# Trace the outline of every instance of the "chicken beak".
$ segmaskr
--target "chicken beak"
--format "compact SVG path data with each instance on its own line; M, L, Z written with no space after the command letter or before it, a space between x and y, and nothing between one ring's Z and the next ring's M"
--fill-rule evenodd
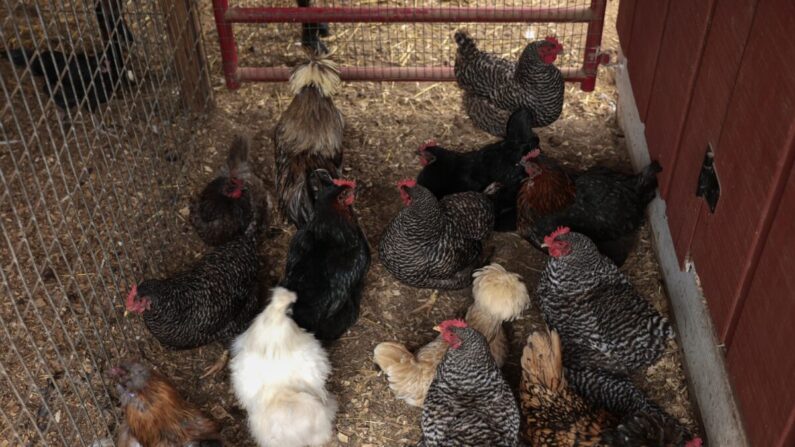
M442 332L440 327L441 326L437 325L433 327L433 330L440 333Z
M545 243L543 243L539 246L542 248L546 248L550 247Z
M124 314L124 318L127 318L129 314L129 310L125 309Z

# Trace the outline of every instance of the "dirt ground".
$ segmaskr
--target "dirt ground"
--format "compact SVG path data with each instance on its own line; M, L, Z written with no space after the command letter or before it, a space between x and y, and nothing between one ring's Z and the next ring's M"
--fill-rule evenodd
M379 263L376 247L384 227L402 206L394 185L399 179L415 176L419 169L414 148L431 137L446 147L465 150L493 141L492 137L474 128L460 108L460 92L454 83L357 83L345 85L334 101L346 117L344 175L357 180L360 187L356 210L373 252L373 263L367 277L359 321L343 338L327 347L334 370L329 386L340 402L336 423L337 437L330 445L359 446L394 446L415 444L420 436L419 421L420 411L394 398L383 375L372 362L372 350L380 341L399 340L416 349L435 337L432 327L441 320L462 315L472 299L470 290L442 291L430 313L414 311L430 297L432 291L414 289L397 283ZM186 221L188 202L220 165L233 135L240 132L254 137L254 162L265 179L272 179L274 166L271 129L291 98L285 84L248 84L236 91L227 90L222 81L215 28L208 7L202 14L216 108L188 125L193 130L187 152L153 149L164 164L177 160L182 178L167 197L176 212L176 234L170 234L156 258L163 261L160 271L175 271L200 255L204 249ZM595 92L583 94L577 85L567 85L563 116L553 125L539 130L544 150L578 168L599 164L630 170L623 137L616 123L616 91L611 67L602 67ZM188 399L195 402L221 422L227 445L254 446L246 427L245 412L238 407L231 392L227 370L203 381L197 378L223 351L215 345L189 351L174 352L158 346L134 320L118 323L118 327L136 326L133 348L125 350L144 357L171 378ZM693 428L696 424L683 376L679 351L673 348L648 375L647 391L669 412ZM634 285L666 314L669 308L647 225L641 232L640 242L623 269ZM546 258L515 234L496 234L489 243L495 247L494 261L521 275L532 294ZM273 286L283 272L286 250L294 229L277 217L273 220L274 236L262 245L266 282ZM535 305L522 318L510 324L512 350L504 370L511 385L518 386L518 360L527 334L542 323ZM239 41L244 59L262 57L269 63L292 63L296 60L276 56L251 37ZM609 2L603 47L607 51L619 47L614 27L618 1ZM112 309L117 322L122 309L118 300ZM102 399L103 412L115 411ZM153 268L138 266L137 275ZM113 419L106 416L113 432ZM131 281L129 272L121 275Z

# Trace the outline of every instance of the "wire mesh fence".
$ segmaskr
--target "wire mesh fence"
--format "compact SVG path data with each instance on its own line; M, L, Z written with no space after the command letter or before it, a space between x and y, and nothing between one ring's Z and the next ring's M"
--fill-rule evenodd
M160 270L168 238L180 220L173 198L183 186L184 157L178 155L193 145L191 112L212 101L200 82L205 73L187 80L179 48L201 55L201 41L187 1L53 0L0 0L0 40L1 44L0 79L3 101L0 111L0 183L2 282L5 296L0 305L0 341L4 346L0 367L0 438L8 445L98 445L112 439L120 417L103 372L115 361L140 349L141 328L124 319L121 293L135 277Z
M343 66L343 78L358 80L400 79L451 80L456 46L452 38L457 29L467 30L477 41L480 49L514 60L530 41L555 35L563 45L564 51L556 62L572 80L580 80L586 74L581 71L588 57L598 57L598 49L589 48L588 34L600 35L604 1L580 0L455 0L451 1L381 0L374 1L320 0L310 2L310 9L298 8L294 0L246 0L232 3L222 0L215 2L216 17L223 17L222 23L233 23L239 66L247 68L237 76L243 80L282 80L288 76L288 71L278 69L303 56L301 48L301 26L298 22L308 16L329 17L329 35L320 39L333 53L333 58ZM600 25L589 30L589 21ZM534 17L522 23L519 17ZM262 51L266 48L278 48L278 51ZM355 75L347 71L348 67L355 70ZM266 25L252 22L271 22Z

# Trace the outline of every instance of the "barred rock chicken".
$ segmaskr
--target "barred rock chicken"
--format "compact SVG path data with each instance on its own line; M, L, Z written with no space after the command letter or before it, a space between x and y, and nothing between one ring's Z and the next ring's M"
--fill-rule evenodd
M523 434L526 441L535 446L568 447L610 446L619 447L658 446L662 447L673 446L699 447L702 443L699 438L688 441L685 433L671 418L662 418L649 412L631 413L620 419L602 409L595 409L569 386L564 375L560 338L555 331L536 331L529 336L521 359L522 375L520 390L521 409L526 421ZM605 382L596 381L592 386L600 386ZM610 393L609 387L603 392Z
M485 337L460 320L447 320L438 326L442 337L449 347L437 369L436 375L429 388L422 410L422 441L417 445L426 447L445 446L464 446L479 447L483 446L510 447L519 445L520 414L515 397L491 354Z
M544 319L551 328L559 332L564 349L564 363L567 367L567 378L577 391L589 401L618 414L648 412L665 415L637 389L626 376L642 371L658 361L673 333L668 321L643 297L637 293L627 279L609 259L599 253L595 244L585 236L562 227L545 238L544 245L549 248L550 257L540 279L536 293Z
M352 207L355 199L356 182L348 180L333 179L326 170L317 170L309 178L315 196L315 211L307 225L296 233L291 241L282 286L296 292L299 298L292 310L292 316L299 326L313 333L319 340L336 340L358 319L364 279L370 265L370 249L365 236L358 224Z
M484 194L473 192L458 193L437 200L429 190L419 185L412 178L398 182L398 188L405 206L386 228L379 246L380 259L387 270L400 281L413 287L440 289L460 289L468 286L471 282L472 271L486 262L481 257L483 250L482 241L489 236L494 224L493 206Z
M204 188L197 199L190 204L190 221L200 238L209 245L214 246L221 245L242 234L251 222L255 221L258 229L267 228L270 201L261 179L254 174L248 161L250 143L247 137L237 135L231 144L226 164L220 170L219 175Z
M519 317L529 304L529 296L526 288L518 274L507 272L500 264L493 263L474 271L473 294L474 302L468 309L465 319L468 325L482 334L488 342L491 353L499 367L503 366L509 347L502 323ZM398 398L413 406L422 406L428 389L435 375L437 367L449 347L442 337L438 337L418 350L415 354L411 354L404 345L396 342L384 342L377 345L374 351L374 360L387 376L392 390Z
M338 177L342 161L342 146L344 122L342 114L336 107L331 97L339 89L340 81L339 72L334 62L321 56L313 56L310 60L296 67L290 77L290 87L295 96L277 124L274 133L276 165L276 188L279 205L282 215L298 228L302 228L311 218L313 207L313 199L308 183L308 176L317 169L326 169L334 178Z
M673 336L672 329L667 320L643 297L636 292L628 280L608 258L600 254L595 244L585 236L562 226L544 239L544 244L549 250L550 256L541 277L536 294L546 323L559 332L564 346L565 364L572 368L590 367L620 373L640 370L656 362L662 354L669 339Z
M568 226L574 231L584 234L594 241L601 252L619 266L623 265L635 242L637 231L644 221L646 206L654 198L657 185L656 174L662 170L658 162L653 162L637 175L627 175L602 167L595 167L579 173L568 172L554 160L542 154L540 150L528 153L521 162L528 174L517 195L517 232L540 249L543 237L561 226Z
M311 335L296 325L289 316L290 308L296 301L296 294L281 287L273 289L270 303L263 312L259 314L246 331L235 340L233 347L233 358L230 364L232 388L238 400L248 413L249 429L260 447L296 447L324 445L331 437L337 406L336 398L326 390L326 382L332 369L326 353L319 342Z
M204 415L198 407L184 400L175 388L164 376L139 362L127 361L109 370L108 376L116 382L116 386L124 413L124 421L120 429L116 445L122 447L166 447L175 446L222 447L220 427L215 421Z
M495 136L504 136L510 114L521 108L526 108L532 117L530 127L544 127L557 120L562 110L564 91L564 80L560 71L553 63L564 48L555 37L550 37L530 43L524 49L516 63L479 50L474 41L466 32L460 31L455 34L455 40L458 46L455 64L455 74L458 85L463 91L463 106L475 126Z
M514 231L516 227L516 196L522 180L526 175L523 169L518 164L524 155L539 146L539 140L529 125L530 114L523 108L512 114L508 122L507 137L502 141L486 145L480 149L468 152L455 152L439 146L432 139L420 146L417 151L423 167L417 177L417 183L427 188L439 199L447 195L468 191L483 192L490 185L497 181L500 187L494 198L495 212L495 231Z
M259 262L256 251L257 247L256 226L252 221L245 233L225 244L216 247L188 269L165 279L148 279L132 287L126 299L126 312L142 314L145 325L153 336L163 345L178 349L194 348L218 341L227 344L244 331L259 309L258 284ZM226 353L221 360L208 370L207 375L219 371L225 365Z
M69 54L59 51L27 49L23 48L11 49L2 54L18 67L30 67L31 75L44 77L46 81L42 86L45 95L49 96L59 108L57 113L66 122L66 110L80 105L92 112L98 111L100 105L109 101L120 87L128 82L135 82L135 76L125 58L125 47L132 42L132 35L123 19L120 3L116 0L101 0L95 7L97 23L103 37L99 52L95 54L75 52Z

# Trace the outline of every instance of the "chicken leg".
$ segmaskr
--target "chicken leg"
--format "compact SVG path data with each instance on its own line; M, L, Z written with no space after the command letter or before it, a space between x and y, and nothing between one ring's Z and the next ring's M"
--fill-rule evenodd
M429 316L437 300L439 295L438 290L433 290L430 296L424 303L424 304L416 308L412 313L417 313L425 311L426 316Z

